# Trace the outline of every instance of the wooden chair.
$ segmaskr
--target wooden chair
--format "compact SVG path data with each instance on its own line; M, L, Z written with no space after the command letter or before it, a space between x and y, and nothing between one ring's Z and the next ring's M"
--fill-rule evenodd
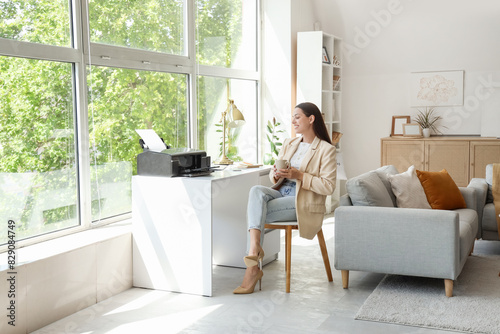
M286 292L289 293L290 291L291 265L291 246L292 230L298 230L298 225L297 221L286 221L282 222L274 222L266 223L265 226L266 229L285 229L285 260L286 282ZM326 245L322 229L316 234L318 239L327 275L329 283L333 281L333 278Z

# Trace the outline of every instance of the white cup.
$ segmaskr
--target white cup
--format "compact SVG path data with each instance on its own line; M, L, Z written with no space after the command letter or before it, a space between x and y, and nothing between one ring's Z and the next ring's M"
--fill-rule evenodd
M290 166L288 161L283 159L279 159L281 160L276 160L275 163L276 168L279 172L280 169L288 169Z

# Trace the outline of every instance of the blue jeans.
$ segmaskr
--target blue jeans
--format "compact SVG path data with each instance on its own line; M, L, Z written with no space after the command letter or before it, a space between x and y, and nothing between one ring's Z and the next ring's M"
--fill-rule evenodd
M295 201L295 191L286 196L279 191L266 186L256 185L251 188L249 195L247 214L247 221L248 229L259 229L261 232L261 236L260 243L263 244L264 236L264 227L266 222L289 221L297 220L296 214ZM248 233L247 238L247 255L250 247L250 239Z

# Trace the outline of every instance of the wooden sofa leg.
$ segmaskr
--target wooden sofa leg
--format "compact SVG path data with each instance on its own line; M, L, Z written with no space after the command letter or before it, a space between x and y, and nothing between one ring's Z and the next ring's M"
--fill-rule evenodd
M342 280L342 284L344 289L346 289L348 288L349 278L349 271L347 270L341 270Z
M447 279L444 280L445 287L445 291L446 297L452 297L453 295L453 280Z

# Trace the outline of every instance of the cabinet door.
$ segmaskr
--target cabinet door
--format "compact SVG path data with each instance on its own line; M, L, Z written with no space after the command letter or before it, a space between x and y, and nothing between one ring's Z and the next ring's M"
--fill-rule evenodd
M444 141L430 141L426 142L426 170L431 171L439 171L445 168L458 186L467 186L469 179L469 141Z
M394 140L382 140L382 153L381 160L382 166L387 165L394 165L400 173L406 171L412 164L417 169L424 170L424 142L416 140L400 140L396 139Z
M485 170L487 164L496 163L500 163L500 141L470 141L470 178L485 178Z

